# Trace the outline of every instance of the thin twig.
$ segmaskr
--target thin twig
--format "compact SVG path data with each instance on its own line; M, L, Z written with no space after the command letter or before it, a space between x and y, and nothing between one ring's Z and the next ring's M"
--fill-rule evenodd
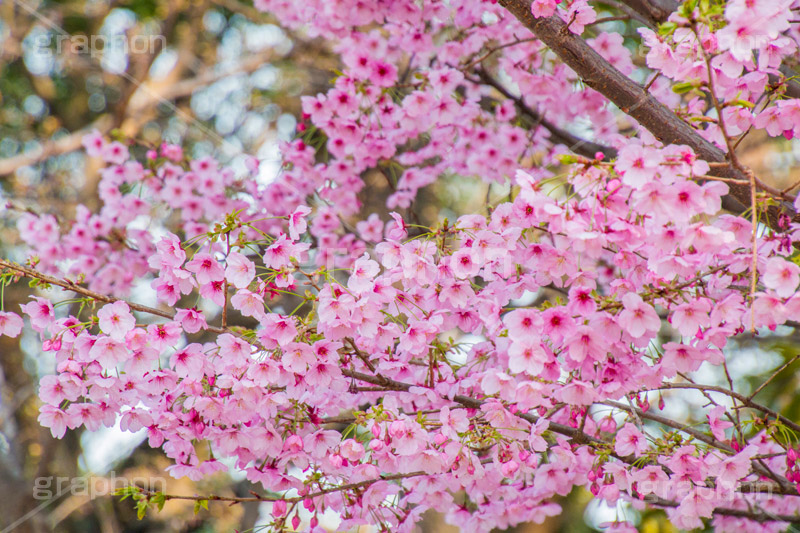
M751 400L773 380L779 374L789 366L800 358L800 354L797 354L788 361L775 370L771 376L760 385L756 389L751 395L746 398L749 400Z

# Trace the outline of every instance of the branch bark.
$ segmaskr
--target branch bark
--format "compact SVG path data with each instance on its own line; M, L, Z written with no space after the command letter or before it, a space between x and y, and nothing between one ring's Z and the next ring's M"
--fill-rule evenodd
M624 4L628 6L652 23L657 24L666 21L670 14L676 11L681 4L675 0L619 0Z
M597 143L582 139L560 128L542 117L540 113L528 106L523 99L514 95L498 81L481 68L474 70L482 82L493 87L501 94L514 102L520 112L549 131L551 140L555 143L560 143L565 145L572 151L589 159L594 159L596 153L601 152L607 158L612 159L617 156L617 150L612 147L601 145Z
M701 158L711 163L729 163L726 153L704 138L687 123L638 84L620 72L578 36L572 33L564 22L556 16L536 18L531 12L531 0L499 0L500 4L504 7L545 44L590 87L604 96L628 115L636 120L660 141L666 144L688 145ZM725 207L740 213L751 206L751 193L749 185L729 183L730 193ZM766 208L769 225L776 229L779 216L782 211L800 222L790 201L784 200L777 205ZM713 165L710 175L748 181L748 177L732 165Z
M654 25L665 22L671 14L677 10L681 3L675 0L619 0L624 4ZM795 81L791 80L785 83L786 89L786 96L793 98L800 98L800 85ZM799 75L787 66L784 65L779 68L786 78L791 78ZM769 73L769 81L772 85L776 85L781 82L778 76Z

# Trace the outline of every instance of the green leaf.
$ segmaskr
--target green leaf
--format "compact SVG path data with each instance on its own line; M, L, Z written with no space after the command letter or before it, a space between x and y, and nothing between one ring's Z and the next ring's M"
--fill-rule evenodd
M694 83L690 82L683 82L675 84L672 88L673 92L680 94L687 93L695 87Z
M698 0L687 0L681 5L679 9L679 13L685 18L689 18L697 6L698 4Z
M156 505L159 511L163 510L166 500L166 495L161 492L157 492L151 496L150 501Z
M208 510L208 500L206 499L195 500L194 510L194 514L198 514L202 508L203 509Z
M140 492L138 487L131 485L118 488L114 491L113 495L118 496L122 496L120 500L121 502L128 498Z
M666 22L659 25L658 32L659 35L664 36L672 34L677 28L677 24L673 22Z
M137 517L139 520L143 519L146 513L148 506L148 502L146 499L142 499L137 502L136 506L137 512Z

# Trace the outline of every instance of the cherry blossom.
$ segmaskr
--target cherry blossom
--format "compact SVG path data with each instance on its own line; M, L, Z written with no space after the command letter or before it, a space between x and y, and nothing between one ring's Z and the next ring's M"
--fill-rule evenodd
M254 5L294 34L320 38L341 61L330 87L297 103L302 112L295 137L280 143L282 169L268 184L258 179L258 160L246 159L247 172L238 174L225 160L190 157L187 147L164 143L151 158L139 159L135 139L109 141L94 131L83 140L87 155L101 158L98 210L81 205L70 222L46 214L20 213L16 226L28 257L24 265L2 260L2 284L29 277L38 294L20 307L56 372L40 380L40 423L59 438L77 427L140 430L171 460L170 475L200 480L232 464L271 503L272 529L319 530L318 514L329 508L341 518L340 530L368 526L407 532L432 508L465 531L487 531L558 515L560 499L578 487L607 504L665 509L675 528L713 527L721 531L776 531L797 519L798 453L784 433L799 430L796 423L730 387L701 383L707 373L723 376L740 340L793 327L800 308L800 269L793 260L799 234L794 196L752 182L729 151L749 130L790 138L798 134L798 101L780 67L797 51L796 1L731 0L715 13L707 2L690 2L639 29L647 59L634 62L628 37L601 26L608 5L580 0L396 2L257 0ZM421 191L447 190L454 178L485 187L473 208L449 206L420 222ZM634 101L612 104L598 77L605 74L636 77ZM586 36L601 69L587 74L558 45L580 46ZM1 311L0 334L16 337L22 331L21 316ZM371 179L386 185L386 210L373 209ZM687 390L709 400L686 409L679 399ZM620 520L607 524L608 531L633 531L631 523ZM756 209L732 210L729 200L748 203L753 195ZM666 135L655 123L681 121ZM542 28L557 28L555 43ZM65 306L74 295L84 306Z
M619 315L620 325L634 338L642 337L648 332L652 333L656 331L660 328L661 322L653 307L643 301L640 295L633 293L628 293L621 299L625 309Z
M98 311L97 316L99 320L99 325L101 330L115 340L120 341L124 339L127 333L133 329L135 325L135 319L131 313L128 304L122 301L119 301L106 305Z
M0 312L0 335L3 335L11 337L17 337L21 332L24 324L22 319L17 314L9 312Z

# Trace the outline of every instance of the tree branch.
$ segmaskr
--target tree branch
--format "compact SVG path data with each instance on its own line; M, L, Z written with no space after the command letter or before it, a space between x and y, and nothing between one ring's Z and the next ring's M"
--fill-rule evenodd
M83 287L72 281L60 279L0 258L0 268L11 270L23 276L40 280L52 285L81 294L96 301L111 302L124 300L92 291ZM602 403L630 412L634 410L641 416L683 431L704 442L727 452L733 452L732 448L709 437L696 430L681 425L669 419L626 406L617 402L609 401ZM357 380L379 386L383 390L388 390L409 392L415 385L394 380L381 375L371 375L343 367L342 374ZM608 447L612 442L586 434L581 428L576 428L553 422L549 422L548 430L570 437L576 442L582 444L592 444ZM235 502L284 500L288 502L295 501L290 499L267 497L257 495L251 498L213 496L188 496L168 495L168 499L214 500ZM399 479L410 474L401 475L382 476L373 480L323 490L305 497L312 497L357 487L364 483L369 484L380 480ZM456 395L451 398L443 397L470 409L480 409L486 401L463 395ZM146 313L170 319L174 318L174 313L126 301L132 310ZM783 486L777 485L767 487L770 493L797 495L797 491L788 484ZM531 423L536 423L540 418L533 414L517 412L516 416ZM231 329L208 326L207 330L218 333L229 333L240 336ZM800 521L800 518L782 517L765 517L760 520ZM614 457L628 464L637 463L636 457L622 457L612 453ZM716 509L715 514L728 514L726 509ZM425 472L415 472L410 475L425 475ZM762 470L753 465L754 471ZM764 492L760 490L750 490L750 492ZM353 349L359 351L353 342ZM672 501L669 505L678 505ZM727 393L731 392L723 389Z
M549 131L551 140L555 143L560 143L565 145L572 151L589 159L594 159L596 154L601 151L608 160L617 157L617 150L613 148L582 139L560 128L547 120L539 113L527 105L522 98L514 95L499 82L482 68L476 68L475 72L484 83L493 87L506 98L512 100L520 112Z
M0 177L12 174L21 167L37 164L51 157L75 151L81 147L82 138L96 128L102 133L106 133L111 129L113 121L111 115L104 115L85 128L71 133L58 139L43 142L39 149L31 150L15 156L0 160Z
M638 84L620 72L578 36L570 32L566 24L556 16L537 18L531 13L531 0L498 0L502 5L545 44L590 87L594 89L616 105L625 113L636 120L660 141L666 144L680 144L690 146L700 158L712 163L729 163L724 152L705 139L687 123ZM730 196L740 207L738 213L751 206L751 193L749 185L730 183ZM776 228L780 212L785 212L800 222L790 201L782 201L779 206L767 207L767 217L771 227ZM744 181L749 180L742 172L731 165L717 165L712 167L710 174L718 177L733 178ZM736 209L735 203L728 199L726 208Z
M681 3L675 0L621 0L619 1L649 21L653 26L665 22L671 14L677 10ZM793 98L800 98L800 84L793 80L784 82L786 89L786 96ZM799 75L786 65L782 65L779 70L789 79ZM783 83L776 74L768 74L769 81L773 86Z
M126 303L131 310L149 314L172 320L174 319L175 314L171 312L147 306L123 299L110 296L95 292L83 287L72 281L61 279L41 273L35 270L4 259L0 259L0 269L8 269L28 278L40 280L51 285L57 286L100 302L111 303L118 301L122 301ZM208 325L206 330L216 333L229 333L241 337L237 333L227 327L216 327Z

